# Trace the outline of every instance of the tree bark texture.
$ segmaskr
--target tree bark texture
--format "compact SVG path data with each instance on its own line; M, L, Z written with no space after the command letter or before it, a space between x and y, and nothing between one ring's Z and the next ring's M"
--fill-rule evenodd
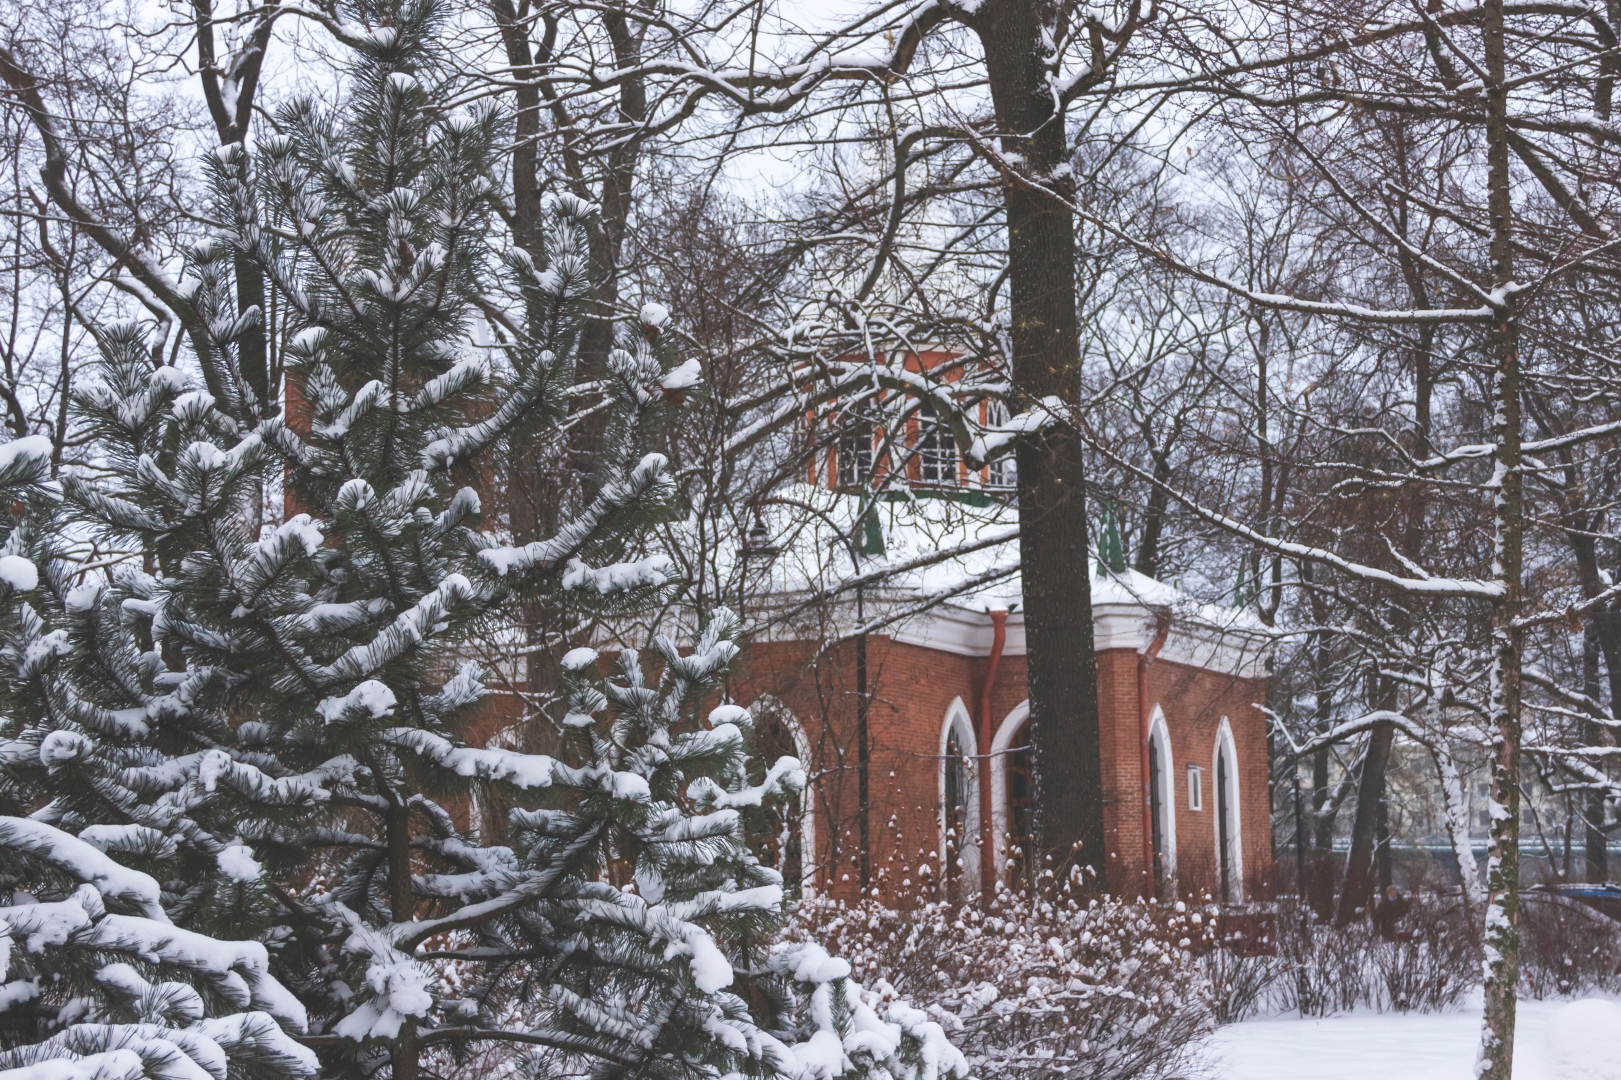
M1050 429L1043 440L1022 444L1017 453L1021 564L1029 678L1036 840L1039 855L1060 866L1074 859L1105 877L1106 854L1086 504L1086 474L1079 434L1062 426ZM1023 406L1050 395L1075 404L1080 390L1079 328L1076 306L1076 225L1069 204L1075 188L1068 174L1064 124L1045 79L1043 27L1053 13L1034 0L1001 0L981 6L969 20L982 44L1005 159L1003 188L1008 244L1013 386Z
M1335 924L1344 926L1371 902L1374 884L1374 869L1379 807L1384 798L1386 774L1396 729L1391 723L1378 723L1372 730L1360 773L1356 809L1342 887L1335 915Z

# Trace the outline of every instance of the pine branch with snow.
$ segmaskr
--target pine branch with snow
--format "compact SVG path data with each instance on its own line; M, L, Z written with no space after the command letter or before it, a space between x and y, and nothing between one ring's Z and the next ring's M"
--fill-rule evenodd
M662 637L653 644L660 677L651 685L636 651L618 653L614 677L598 679L599 654L583 647L565 656L566 742L539 806L511 812L513 860L455 881L479 913L412 928L413 940L455 928L472 931L463 955L489 958L537 950L551 979L539 993L490 963L462 985L462 1026L448 1033L453 1042L499 1039L501 1018L522 1015L533 1075L552 1077L610 1065L665 1076L735 1075L944 1077L967 1074L964 1061L930 1018L898 1001L883 1007L849 978L849 966L810 943L772 945L786 913L780 874L755 858L744 826L743 809L773 804L804 787L803 765L789 756L770 764L760 783L749 783L750 715L736 705L702 706L735 653L736 618L720 610L687 650Z
M106 853L130 842L129 834L112 827L86 826L77 837L31 818L0 817L0 888L10 894L10 902L0 906L0 1047L0 1076L98 1080L174 1079L217 1080L314 1076L316 1055L295 1037L306 1029L305 1009L270 972L269 952L260 941L215 938L173 925L161 902L163 891L153 878L119 863Z

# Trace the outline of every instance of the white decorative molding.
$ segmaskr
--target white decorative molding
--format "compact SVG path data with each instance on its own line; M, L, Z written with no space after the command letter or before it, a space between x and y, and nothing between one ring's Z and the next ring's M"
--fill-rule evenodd
M1239 678L1264 678L1274 644L1271 636L1245 627L1227 628L1182 617L1173 610L1172 629L1159 655L1161 659ZM898 642L969 657L987 657L991 650L993 628L989 613L944 605L904 621L888 632ZM1156 624L1153 610L1147 605L1110 604L1093 606L1095 650L1128 649L1141 653L1154 641ZM1022 656L1027 654L1023 613L1015 611L1008 618L1003 656Z

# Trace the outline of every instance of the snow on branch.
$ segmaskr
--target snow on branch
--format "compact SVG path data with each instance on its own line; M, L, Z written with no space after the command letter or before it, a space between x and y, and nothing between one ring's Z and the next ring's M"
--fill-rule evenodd
M94 886L101 892L137 906L148 919L163 923L170 921L161 905L159 884L148 875L123 866L89 843L42 822L17 817L0 817L0 846L40 858L80 881Z

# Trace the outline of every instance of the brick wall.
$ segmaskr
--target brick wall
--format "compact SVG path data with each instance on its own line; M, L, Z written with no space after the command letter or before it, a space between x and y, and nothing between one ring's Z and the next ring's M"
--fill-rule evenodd
M1161 660L1149 666L1147 679L1150 708L1158 704L1165 717L1170 744L1179 887L1185 892L1216 889L1216 832L1215 751L1222 718L1227 719L1237 757L1238 818L1244 894L1249 899L1268 896L1272 866L1266 720L1255 704L1265 702L1265 679L1244 679ZM1186 767L1189 763L1204 769L1204 810L1188 810Z
M948 712L959 697L969 714L981 755L990 748L978 710L988 659L965 657L874 636L868 639L870 763L870 805L867 853L873 883L887 892L939 878L941 740ZM1271 868L1265 721L1253 704L1264 700L1265 680L1244 680L1159 659L1147 668L1148 702L1163 709L1170 738L1180 888L1187 893L1215 889L1215 747L1222 718L1227 717L1237 754L1238 816L1246 896L1264 890ZM748 703L768 693L788 709L803 728L811 749L818 886L836 896L853 897L859 886L861 857L856 739L855 646L850 642L812 662L815 646L796 642L766 642L746 646L731 688L735 699ZM1146 887L1143 832L1146 823L1139 733L1138 654L1131 650L1108 650L1098 655L1107 861L1112 889L1136 892ZM992 735L1027 697L1024 657L1004 657L992 688L989 729ZM1205 803L1201 812L1187 809L1185 765L1204 768ZM977 768L975 781L989 784L987 769Z
M732 698L750 705L769 694L798 722L809 745L810 793L816 833L813 873L819 890L850 899L858 893L863 849L874 884L888 895L940 881L941 745L946 718L960 697L971 723L979 755L990 750L986 720L977 714L988 662L874 636L868 640L870 806L867 846L860 843L855 644L850 642L819 657L808 642L759 642L746 645L729 681ZM1167 723L1179 890L1192 895L1217 889L1215 751L1223 717L1231 730L1235 748L1244 894L1248 899L1267 896L1272 866L1265 718L1254 704L1265 701L1265 680L1241 679L1161 659L1147 667L1148 705L1160 707ZM1145 800L1139 727L1138 653L1118 648L1097 654L1108 874L1112 891L1137 892L1150 888L1144 855ZM990 696L988 732L993 736L1028 697L1024 657L1003 657ZM517 720L517 699L495 693L464 717L459 734L476 746ZM1188 808L1186 768L1190 763L1204 769L1204 809ZM973 782L990 787L989 769L983 756L973 769ZM466 800L452 798L446 805L459 820L466 820ZM982 814L980 844L990 843L990 823Z

